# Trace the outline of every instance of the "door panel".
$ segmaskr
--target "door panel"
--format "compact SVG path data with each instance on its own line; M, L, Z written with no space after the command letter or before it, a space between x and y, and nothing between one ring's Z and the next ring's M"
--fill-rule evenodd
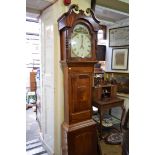
M42 18L43 19L42 22L41 27L42 25L42 35L43 33L41 40L42 38L41 62L42 66L41 71L42 84L42 88L41 95L42 93L41 110L41 118L42 136L43 140L46 146L50 151L51 152L53 152L54 148L54 49L52 43L54 42L53 39L53 27L50 22L52 21L48 20L45 20Z
M83 69L83 73L80 73L81 72L81 68L80 68L76 67L71 69L72 71L72 72L70 71L69 79L70 83L69 91L71 95L70 96L69 105L70 103L70 110L69 108L71 119L71 123L74 123L89 119L91 118L91 92L92 78L92 74L88 71L92 70L90 68L86 67L86 71L85 69ZM80 72L79 71L80 69Z

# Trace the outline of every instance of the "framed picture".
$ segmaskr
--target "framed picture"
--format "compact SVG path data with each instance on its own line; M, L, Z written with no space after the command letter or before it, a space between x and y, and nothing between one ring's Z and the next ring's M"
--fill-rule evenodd
M129 44L129 27L127 26L123 27L121 27L109 29L109 47L113 47L128 46Z
M127 48L116 48L118 49L114 49L112 50L112 54L111 69L114 70L127 70L128 68L128 55L129 51L128 53L129 49Z

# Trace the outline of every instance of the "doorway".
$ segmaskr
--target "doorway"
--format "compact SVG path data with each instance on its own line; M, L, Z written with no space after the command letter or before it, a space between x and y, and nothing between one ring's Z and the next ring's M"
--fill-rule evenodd
M41 129L39 125L40 118L38 117L37 113L39 106L37 106L39 100L40 88L40 62L41 58L40 49L40 24L38 18L26 17L26 150L28 154L36 153L40 153L42 152L38 150L42 147L42 142L41 144L40 137ZM42 149L43 153L44 152L46 151Z

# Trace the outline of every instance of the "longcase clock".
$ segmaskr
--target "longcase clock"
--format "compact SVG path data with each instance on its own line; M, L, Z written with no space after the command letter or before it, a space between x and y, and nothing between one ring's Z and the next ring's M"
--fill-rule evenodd
M97 155L97 140L96 123L92 119L92 109L91 105L92 99L92 76L94 69L94 64L97 63L96 58L97 37L97 33L100 28L99 21L95 17L93 12L90 8L86 10L86 16L84 11L79 9L77 5L72 5L68 12L64 13L58 20L58 26L60 33L61 55L61 63L63 67L64 77L64 90L65 102L64 121L62 125L62 155ZM106 27L103 28L106 30Z

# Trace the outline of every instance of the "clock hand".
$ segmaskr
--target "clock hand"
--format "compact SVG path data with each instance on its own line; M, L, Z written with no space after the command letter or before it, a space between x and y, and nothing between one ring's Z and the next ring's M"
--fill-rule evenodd
M82 39L80 48L84 48L83 45L83 35L81 35L81 39Z

